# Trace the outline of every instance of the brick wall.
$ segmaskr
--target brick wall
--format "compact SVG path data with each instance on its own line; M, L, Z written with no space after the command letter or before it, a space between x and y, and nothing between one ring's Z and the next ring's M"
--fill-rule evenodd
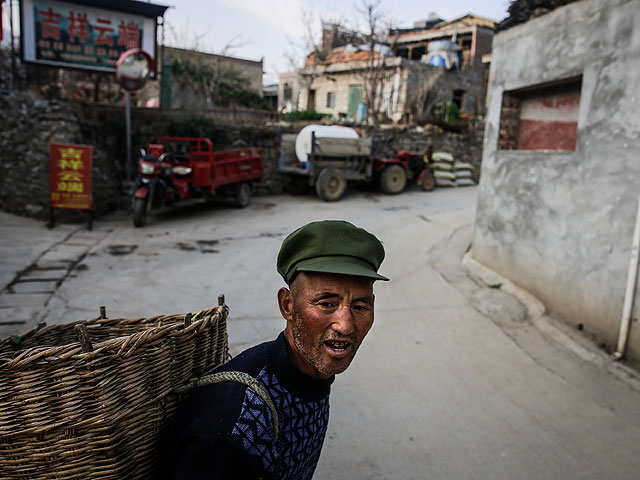
M513 150L517 149L518 141L519 122L520 112L520 105L521 101L519 96L514 93L505 91L503 94L500 118L498 145L498 150Z
M476 30L475 41L475 48L473 62L473 70L483 74L488 66L482 63L482 57L483 55L491 52L494 33L491 29L479 28Z

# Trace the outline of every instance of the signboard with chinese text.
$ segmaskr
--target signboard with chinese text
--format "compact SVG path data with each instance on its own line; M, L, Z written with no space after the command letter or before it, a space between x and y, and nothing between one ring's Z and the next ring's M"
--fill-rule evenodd
M141 48L154 58L156 50L156 19L130 13L84 5L80 2L49 0L22 0L21 5L21 16L23 36L23 53L24 61L62 67L68 67L109 72L115 71L115 64L122 53L132 48Z
M50 195L52 208L75 209L91 210L91 193L92 147L84 145L52 144L50 146Z

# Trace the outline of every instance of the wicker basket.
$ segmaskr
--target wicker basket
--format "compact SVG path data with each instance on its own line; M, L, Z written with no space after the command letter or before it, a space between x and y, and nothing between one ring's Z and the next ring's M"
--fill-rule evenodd
M200 312L194 317L188 314L129 319L98 319L32 330L21 337L19 349L10 339L0 341L0 479L151 479L154 473L155 452L160 430L176 409L176 397L170 393L173 389L207 373L228 359L228 343L226 327L228 307L221 306Z

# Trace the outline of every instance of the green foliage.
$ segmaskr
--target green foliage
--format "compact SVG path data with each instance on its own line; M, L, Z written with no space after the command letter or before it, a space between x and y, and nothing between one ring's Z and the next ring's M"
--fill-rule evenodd
M299 121L317 121L327 117L331 117L331 114L327 114L318 112L314 110L296 110L294 111L285 113L284 112L282 116L283 120L292 122Z
M231 84L224 82L219 82L216 86L215 93L216 93L215 97L218 98L218 105L225 107L236 105L257 109L268 109L268 108L262 96L253 91L241 88L240 89Z
M434 116L436 119L445 121L449 123L458 123L461 119L460 115L460 111L456 104L452 102L446 102L443 104L438 104L434 106Z
M208 104L224 107L237 106L259 109L268 109L268 107L260 94L252 90L246 88L248 81L242 72L232 67L222 66L216 63L204 62L199 62L189 59L174 59L172 67L172 77L181 84L188 86L205 98Z

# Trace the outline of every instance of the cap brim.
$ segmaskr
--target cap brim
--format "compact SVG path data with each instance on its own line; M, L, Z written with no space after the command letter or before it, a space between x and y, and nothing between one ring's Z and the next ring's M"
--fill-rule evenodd
M389 281L389 279L377 273L370 267L341 258L342 259L331 260L327 259L319 262L315 262L307 264L303 262L295 268L296 272L304 271L305 272L311 272L326 273L364 277L376 280Z

